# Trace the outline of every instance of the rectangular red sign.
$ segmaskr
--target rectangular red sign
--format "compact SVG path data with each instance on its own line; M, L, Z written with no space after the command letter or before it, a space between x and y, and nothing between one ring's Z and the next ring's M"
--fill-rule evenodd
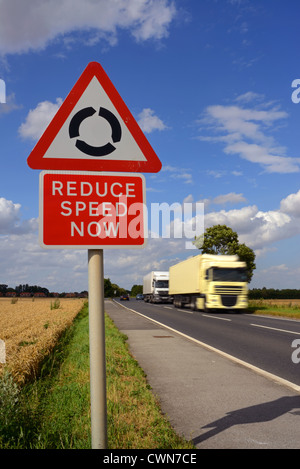
M145 180L143 175L120 173L69 172L44 171L40 172L40 201L39 234L41 246L45 248L74 248L79 249L126 248L143 247L146 239L147 228L145 190Z

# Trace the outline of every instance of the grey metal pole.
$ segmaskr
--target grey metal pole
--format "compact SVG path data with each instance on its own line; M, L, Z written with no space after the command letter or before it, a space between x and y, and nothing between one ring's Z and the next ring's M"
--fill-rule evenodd
M107 414L106 391L106 370L105 347L104 299L103 249L88 249L88 270L89 308L89 331L90 353L90 384L91 406L91 421L92 449L107 449Z

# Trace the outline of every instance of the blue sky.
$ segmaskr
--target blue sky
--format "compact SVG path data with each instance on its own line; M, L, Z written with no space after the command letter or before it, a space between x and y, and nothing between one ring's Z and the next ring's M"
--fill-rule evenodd
M299 146L300 116L296 80L300 78L298 40L300 4L296 1L267 0L78 0L0 0L0 77L6 84L6 103L0 103L1 149L0 196L0 282L13 287L21 283L42 285L53 291L79 291L87 289L87 252L83 250L44 250L38 244L38 207L39 171L30 169L26 160L42 132L89 62L96 61L101 64L139 124L162 163L162 170L156 174L146 174L147 203L203 202L205 209L204 225L225 224L237 231L240 242L244 242L256 252L256 267L250 287L300 288L299 246L300 242L300 150ZM143 250L105 250L105 277L126 288L141 283L143 275L151 270L164 270L174 263L196 253L186 249L184 241L179 239L150 239Z

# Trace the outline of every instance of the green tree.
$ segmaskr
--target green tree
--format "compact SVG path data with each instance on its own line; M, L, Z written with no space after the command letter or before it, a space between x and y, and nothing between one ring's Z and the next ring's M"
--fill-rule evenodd
M120 294L120 287L116 284L112 283L111 285L113 293L113 297L119 296Z
M107 297L113 297L114 295L114 291L111 282L109 278L108 279L104 278L104 296Z
M218 255L218 254L225 255L233 255L235 254L239 256L240 260L246 262L247 268L248 282L252 281L253 271L256 267L255 262L255 254L253 250L244 244L240 244L238 240L238 235L229 227L225 225L214 225L214 226L206 229L203 238L203 244L198 248L202 250L202 253ZM195 244L197 245L197 240L195 240Z
M126 293L126 290L125 289L118 286L118 285L110 282L112 281L108 278L104 278L104 296L107 297L113 298L113 297Z
M8 285L6 284L0 284L0 294L1 292L4 296L6 294Z
M237 233L230 228L225 225L216 225L205 230L204 236L203 243L201 248L203 253L212 254L220 254L225 255L232 254L232 252L238 243L238 237Z
M251 280L253 275L253 271L254 271L256 267L255 260L255 254L253 250L244 244L238 244L238 245L233 253L233 254L237 254L239 256L240 260L245 262L247 266L247 270L248 284Z
M133 297L140 293L143 293L143 285L138 285L136 284L132 286L131 291L131 296Z

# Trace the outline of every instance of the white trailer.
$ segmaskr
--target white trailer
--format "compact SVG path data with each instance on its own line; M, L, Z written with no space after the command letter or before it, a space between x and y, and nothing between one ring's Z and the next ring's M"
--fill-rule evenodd
M158 303L166 303L174 301L169 294L169 271L151 271L144 277L143 282L143 293L145 302Z

